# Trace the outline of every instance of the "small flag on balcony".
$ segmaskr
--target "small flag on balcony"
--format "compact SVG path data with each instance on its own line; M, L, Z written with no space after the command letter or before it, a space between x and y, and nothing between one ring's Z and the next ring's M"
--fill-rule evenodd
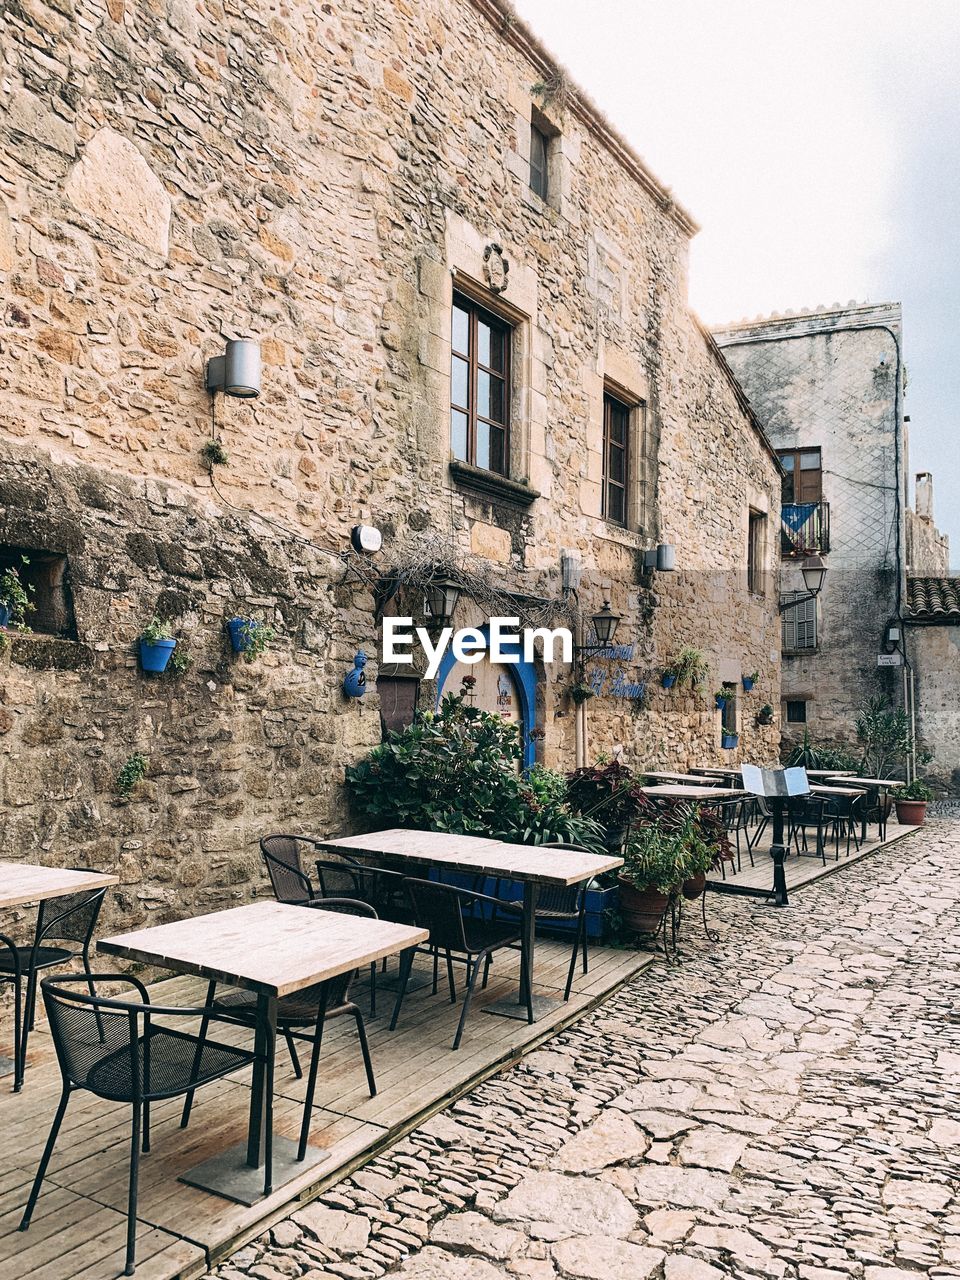
M800 528L813 516L819 504L813 503L789 504L782 507L782 521L794 532L799 532Z

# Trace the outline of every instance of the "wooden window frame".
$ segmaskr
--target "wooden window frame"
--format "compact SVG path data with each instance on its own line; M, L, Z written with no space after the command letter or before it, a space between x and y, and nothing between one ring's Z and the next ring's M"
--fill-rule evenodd
M467 420L467 458L459 458L452 450L452 417L449 426L451 437L451 452L456 460L489 472L494 475L510 477L511 463L512 349L515 326L510 320L487 307L468 293L455 289L453 294L450 319L451 347L451 370L450 411L465 413ZM488 416L477 414L477 378L481 371L503 382L503 422L498 422ZM503 372L479 363L478 355L477 324L480 317L503 334ZM482 466L477 460L477 421L485 422L491 429L503 431L503 470ZM452 370L454 357L466 360L468 368L467 406L457 404L453 399ZM453 311L458 307L468 313L468 352L458 351L453 344Z
M802 724L806 725L808 721L807 709L808 699L785 699L784 719L786 724ZM791 707L803 707L803 712L802 717L798 718L791 716Z
M549 174L549 155L551 135L543 129L536 119L531 119L530 128L529 187L544 202L548 202L550 189ZM542 169L535 165L534 158L534 141L539 141L542 147Z
M769 524L767 513L750 507L748 517L747 576L747 589L750 594L761 596L765 594L764 588L765 562L767 542L767 532Z
M611 388L605 386L603 396L602 514L604 519L620 528L629 528L631 509L631 485L634 462L632 437L633 419L637 406L629 403L616 394ZM612 434L614 410L622 412L624 428L622 445L613 441ZM623 482L612 480L613 468L611 464L614 450L619 450L623 456ZM619 491L622 498L622 519L611 512L611 490Z
M777 454L781 462L788 457L793 459L793 468L789 473L793 486L793 497L788 500L784 497L783 505L799 505L809 503L819 503L823 501L823 469L822 448L818 445L809 447L790 449L778 449ZM814 475L818 477L818 492L816 497L798 497L797 477L802 473L809 477ZM801 454L817 453L820 458L820 466L815 469L803 469L800 465Z

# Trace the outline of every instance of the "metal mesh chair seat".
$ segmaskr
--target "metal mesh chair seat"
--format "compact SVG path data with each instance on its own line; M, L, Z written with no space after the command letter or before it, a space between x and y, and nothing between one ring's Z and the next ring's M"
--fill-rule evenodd
M577 919L579 909L576 905L571 909L567 909L555 907L541 907L538 902L535 913L536 920L553 920L562 921ZM503 908L518 914L523 912L523 904L522 900L503 901Z
M139 1038L134 1051L127 1045L108 1054L86 1072L86 1087L100 1097L117 1102L133 1102L137 1093L138 1077L142 1077L144 1099L156 1100L172 1097L220 1078L252 1063L255 1055L251 1052L207 1040L198 1053L196 1036L163 1027L151 1027L147 1036Z
M317 984L278 1001L278 1025L302 1026L315 1024L321 1001L324 997L323 986L327 985L325 1017L330 1018L347 1009L347 992L353 973L347 973L324 984ZM216 996L211 1005L253 1024L257 1013L257 1000L255 995L245 991L235 990Z
M39 969L59 964L75 957L75 951L61 947L31 947L19 946L15 948L20 959L22 971L27 971L32 960L34 967ZM7 973L14 973L15 967L12 956L7 950L0 954L0 971Z
M487 921L464 919L464 937L466 944L464 950L468 953L474 953L497 949L519 943L521 935L518 923L502 921Z

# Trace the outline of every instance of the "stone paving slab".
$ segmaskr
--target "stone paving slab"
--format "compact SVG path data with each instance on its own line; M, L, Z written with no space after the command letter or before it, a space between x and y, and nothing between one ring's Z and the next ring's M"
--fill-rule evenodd
M855 867L806 888L794 907L779 911L734 898L718 903L713 915L722 938L713 948L690 933L681 967L657 966L509 1071L488 1081L392 1149L242 1250L216 1271L216 1280L353 1280L390 1274L406 1280L640 1280L708 1280L728 1276L797 1280L947 1280L960 1275L960 822L949 814Z

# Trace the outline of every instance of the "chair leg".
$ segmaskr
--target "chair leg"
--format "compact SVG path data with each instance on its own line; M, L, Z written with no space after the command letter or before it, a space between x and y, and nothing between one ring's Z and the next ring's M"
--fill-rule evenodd
M572 983L580 952L584 921L581 913L578 919L574 939L574 943L569 964L563 999L565 1001L569 999L572 987Z
M22 1036L22 998L21 983L18 979L14 984L14 1092L20 1092L23 1085L25 1064L21 1046Z
M24 1232L28 1229L47 1169L61 1126L71 1092L69 1086L64 1085L60 1100L48 1137L26 1207L19 1225L19 1230Z
M150 1104L147 1100L143 1105L143 1115L142 1132L141 1153L148 1154L150 1150Z
M438 991L439 973L439 947L432 948L433 956L433 971L432 994L436 995Z
M377 975L377 962L372 962L370 966L370 1014L371 1018L376 1016Z
M35 1005L37 984L37 971L32 969L28 975L25 1001L24 1001L20 1042L19 1077L22 1084L25 1073L28 1040L30 1031L34 1028Z
M357 1026L357 1030L370 1096L376 1096L377 1090L363 1017L359 1008L355 1007L352 1011Z
M209 1022L209 1017L205 1015L201 1021L191 1074L191 1079L195 1078L198 1073ZM195 1090L190 1089L186 1094L180 1122L181 1129L187 1127L194 1097ZM213 1001L217 985L215 981L209 981L205 999L205 1006L210 1006Z
M488 952L484 963L482 980L481 985L482 989L486 989L488 982L489 974L492 963L492 953Z
M312 1109L325 1021L326 995L324 993L319 1010L313 1041L307 1087L306 1089L297 1158L301 1162L305 1157L309 1133Z
M445 954L449 989L450 993L450 1003L456 1003L457 996L453 968L453 964L450 951L446 949Z
M410 974L412 967L415 948L409 948L401 955L400 968L400 981L390 1026L391 1031L395 1030Z
M303 1074L299 1059L293 1038L288 1027L284 1027L282 1031L293 1066L296 1079L301 1079Z
M88 945L83 948L81 955L81 959L84 970L87 976L87 985L90 996L94 997L96 993L89 958ZM94 1010L97 1027L101 1042L103 1042L105 1037L102 1015L98 1006L95 1006Z
M134 1102L131 1138L131 1149L128 1196L127 1230L125 1275L130 1276L134 1274L136 1238L140 1145L141 1141L141 1105Z
M481 968L480 957L479 955L471 968L457 1030L452 1047L454 1051L459 1048L472 995L475 987L477 976Z

